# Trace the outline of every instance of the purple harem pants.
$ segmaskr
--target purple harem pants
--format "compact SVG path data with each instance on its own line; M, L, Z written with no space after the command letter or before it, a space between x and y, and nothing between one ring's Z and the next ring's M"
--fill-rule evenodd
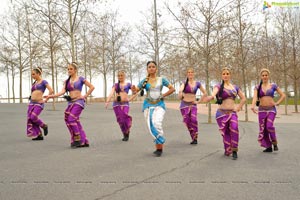
M238 125L238 118L237 113L231 110L224 110L218 109L216 113L216 120L218 124L219 128L220 131L223 138L224 147L225 151L225 155L229 155L234 151L238 151L239 134Z
M258 141L262 147L268 148L272 146L272 144L277 144L277 140L275 131L274 122L277 112L275 107L264 107L260 106L259 109L258 115L259 125L259 132Z
M28 106L27 115L27 136L30 137L36 138L37 137L41 134L41 129L39 129L45 125L41 119L39 119L39 116L44 108L44 103L40 103L30 102Z
M187 103L183 101L181 101L180 108L181 113L183 118L183 121L187 128L190 134L192 140L196 140L198 136L198 128L197 111L197 105L195 104Z
M128 102L114 102L113 105L114 112L118 123L123 134L124 135L129 135L131 126L132 126L132 117L128 115L130 109L129 104Z
M88 144L89 144L89 142L84 131L79 119L81 113L84 108L85 104L85 101L82 99L72 102L68 102L68 105L65 111L65 122L69 130L71 137L71 143L73 143L75 141L80 141L81 145Z

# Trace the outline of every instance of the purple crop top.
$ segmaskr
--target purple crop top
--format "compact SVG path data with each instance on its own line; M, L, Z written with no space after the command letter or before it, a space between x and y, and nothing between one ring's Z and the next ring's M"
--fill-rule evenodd
M183 92L185 93L189 93L196 94L198 89L200 89L201 85L202 84L198 81L196 81L195 87L191 87L190 83L189 85L188 83L187 85Z
M233 89L228 89L224 87L223 92L221 96L223 100L230 98L231 99L235 100L236 97L239 91L239 87L235 85L233 85ZM217 87L219 90L220 88L220 86L222 85L219 84L214 87Z
M43 94L45 90L47 85L48 85L48 82L46 80L42 80L42 82L40 83L36 83L32 85L31 92L36 91L34 90L39 90L43 92Z
M72 86L71 83L71 81L68 82L67 89L68 91L72 91L77 90L82 91L82 88L84 84L86 79L84 77L80 76L77 81L74 82Z
M278 87L275 83L271 83L271 87L272 88L268 89L265 93L261 87L259 94L259 97L269 96L273 98L274 96L274 94ZM255 88L255 90L258 90L259 85L258 84Z
M126 83L123 87L120 83L120 91L122 92L126 92L128 95L129 90L130 90L132 85L130 84L132 83L127 82L129 83ZM116 92L118 91L118 83L115 83L113 87L114 87Z

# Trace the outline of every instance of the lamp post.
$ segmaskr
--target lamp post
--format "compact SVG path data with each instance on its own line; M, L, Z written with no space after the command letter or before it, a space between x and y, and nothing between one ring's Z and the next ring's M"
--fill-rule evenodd
M156 0L154 0L154 33L155 45L154 43L155 47L155 62L157 63L158 71L158 76L160 75L160 71L159 58L158 40L158 30L157 17L157 13Z

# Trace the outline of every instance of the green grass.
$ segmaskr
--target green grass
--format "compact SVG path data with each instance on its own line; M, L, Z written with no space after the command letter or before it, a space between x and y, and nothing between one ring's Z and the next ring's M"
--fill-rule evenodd
M294 99L291 97L289 97L288 100L288 105L294 105ZM247 104L252 104L252 98L248 99L247 100ZM300 99L299 97L297 104L298 105L300 105ZM285 99L284 101L279 105L284 105L285 103ZM277 101L278 99L279 98L274 98L274 101ZM239 102L239 99L237 99L236 102Z

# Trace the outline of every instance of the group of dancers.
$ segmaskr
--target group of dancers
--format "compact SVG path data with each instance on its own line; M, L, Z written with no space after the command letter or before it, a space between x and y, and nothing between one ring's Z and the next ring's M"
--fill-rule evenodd
M202 102L206 103L216 99L216 103L219 105L216 114L216 120L223 139L224 151L224 156L231 156L235 160L239 157L237 156L239 139L238 118L237 112L241 110L246 101L244 94L238 86L231 83L231 69L226 67L221 70L222 82L214 86L212 94L208 96L206 91L199 81L194 80L194 70L191 68L187 69L187 77L180 87L177 97L181 100L180 109L184 123L188 130L191 138L191 145L196 145L198 136L197 104ZM139 95L143 97L146 89L146 93L142 108L149 132L154 139L155 147L154 156L162 156L165 140L162 124L166 109L164 98L172 94L175 90L173 86L166 78L157 76L157 65L155 61L149 61L147 64L147 76L136 86L126 81L126 76L125 71L118 71L118 82L114 84L105 104L106 109L110 102L113 102L112 106L118 123L123 135L122 141L128 141L132 124L132 118L129 114L130 107L129 103ZM35 81L32 86L32 91L27 114L27 136L32 138L32 140L43 140L48 133L48 126L38 117L49 98L55 98L64 95L64 98L68 101L68 105L65 111L65 121L71 136L71 148L89 147L89 142L83 129L79 118L81 113L85 106L85 99L94 91L94 86L83 77L77 75L77 63L73 62L68 65L68 78L64 83L62 90L55 94L48 82L42 79L42 68L33 69L32 73L32 77ZM270 71L265 68L260 71L260 84L255 87L251 110L258 114L259 128L258 142L265 148L263 152L267 152L278 151L277 139L274 124L275 117L277 112L276 107L284 100L285 95L277 85L269 82ZM89 89L83 97L81 93L83 85L86 85ZM196 94L199 88L202 94L201 99L196 99ZM274 97L275 91L280 95L279 99L275 102ZM47 87L49 95L43 97L43 93ZM235 100L237 96L240 98L239 104L235 105ZM169 89L163 94L162 92L163 86ZM132 90L132 96L128 97L129 90Z

